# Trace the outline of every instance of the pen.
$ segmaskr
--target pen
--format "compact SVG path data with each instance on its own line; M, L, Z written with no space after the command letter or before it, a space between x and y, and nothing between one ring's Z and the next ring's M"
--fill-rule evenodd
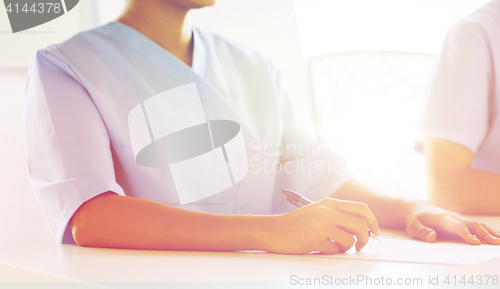
M310 200L294 191L287 189L284 188L280 191L287 197L287 201L288 201L298 207L302 207L313 203L314 202ZM371 237L375 238L376 240L380 240L380 238L375 235L369 229L368 231Z

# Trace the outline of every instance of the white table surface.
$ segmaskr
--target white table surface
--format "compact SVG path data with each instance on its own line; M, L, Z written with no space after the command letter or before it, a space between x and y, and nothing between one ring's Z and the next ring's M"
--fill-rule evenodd
M324 275L341 278L363 275L373 278L391 278L395 283L397 278L423 278L424 285L413 288L427 288L429 276L434 277L438 276L441 284L431 288L455 288L442 282L447 275L458 277L457 282L463 275L468 278L472 275L500 275L500 258L495 259L475 265L453 265L337 259L327 258L323 255L300 255L257 254L250 252L201 252L130 250L94 248L85 248L74 245L54 245L48 246L16 246L0 249L0 289L4 284L9 288L18 288L19 281L40 283L29 283L37 288L48 286L55 288L57 284L64 284L63 288L71 287L80 288L110 287L115 288L144 288L148 286L152 288L300 288L308 286L291 285L292 274L300 278L320 278ZM500 230L500 217L470 217L488 224ZM381 238L408 238L403 232L383 230ZM457 288L500 288L500 284L493 286L465 286L458 283ZM339 286L317 286L326 288ZM183 282L194 282L187 285Z

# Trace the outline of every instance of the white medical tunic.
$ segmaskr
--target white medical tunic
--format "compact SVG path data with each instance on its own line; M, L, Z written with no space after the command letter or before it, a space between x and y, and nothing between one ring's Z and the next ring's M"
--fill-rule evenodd
M328 196L351 177L341 159L311 143L295 122L288 98L277 70L268 59L244 46L198 29L193 29L194 47L192 68L188 66L139 32L119 22L110 23L78 34L62 42L37 51L28 72L25 113L25 130L29 172L31 184L57 242L68 243L74 242L67 222L83 202L110 190L120 195L139 197L172 206L198 211L233 214L275 214L294 209L279 192L282 185L296 190L316 201Z
M438 59L430 89L427 103L424 108L423 134L451 141L466 147L474 153L472 168L500 173L500 119L498 115L500 107L500 45L500 0L494 0L486 4L451 27L448 32Z

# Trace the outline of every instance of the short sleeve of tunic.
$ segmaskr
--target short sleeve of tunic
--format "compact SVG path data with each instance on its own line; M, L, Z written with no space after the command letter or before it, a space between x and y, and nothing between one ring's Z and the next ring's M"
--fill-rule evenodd
M74 243L68 223L75 211L86 201L104 192L111 191L125 196L123 189L116 183L109 136L100 114L90 96L79 80L77 75L58 52L56 46L50 46L37 52L29 68L25 98L25 135L30 182L41 206L50 228L58 243Z
M424 134L458 143L468 148L475 154L488 132L489 99L492 74L492 67L491 52L489 46L488 37L481 23L468 18L454 25L448 32L436 65L429 92L427 102L424 107L422 130Z

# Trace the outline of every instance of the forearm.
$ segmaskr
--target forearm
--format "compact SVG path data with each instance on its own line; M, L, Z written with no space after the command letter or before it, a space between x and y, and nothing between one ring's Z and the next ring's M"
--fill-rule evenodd
M428 178L428 186L429 196L432 202L441 207L461 213L468 214L500 214L500 174L469 168L457 171L438 174L434 174Z
M75 241L82 246L139 249L180 250L199 250L230 251L246 249L256 249L265 250L264 238L266 221L272 216L228 215L207 213L190 211L138 198L120 196L113 193L104 193L84 203L76 212L70 222Z
M457 143L443 139L427 136L425 150L428 192L431 201L435 204L444 208L462 213L473 214L500 214L500 174L474 169L472 167L474 156L473 152L468 148Z
M350 181L343 185L333 193L331 197L339 199L348 200L366 203L377 219L381 227L387 228L404 230L406 227L406 218L412 206L412 201L400 199L391 198L376 194L375 190L368 186L358 182Z
M367 204L381 227L395 229L406 230L411 237L428 242L435 242L437 237L438 232L447 232L458 235L469 244L477 245L481 244L481 240L491 244L500 244L500 233L487 228L486 225L471 221L453 212L444 210L427 202L419 200L402 200L394 199L375 194L373 189L361 184L354 182L348 182L339 188L332 196L333 198L348 199Z

